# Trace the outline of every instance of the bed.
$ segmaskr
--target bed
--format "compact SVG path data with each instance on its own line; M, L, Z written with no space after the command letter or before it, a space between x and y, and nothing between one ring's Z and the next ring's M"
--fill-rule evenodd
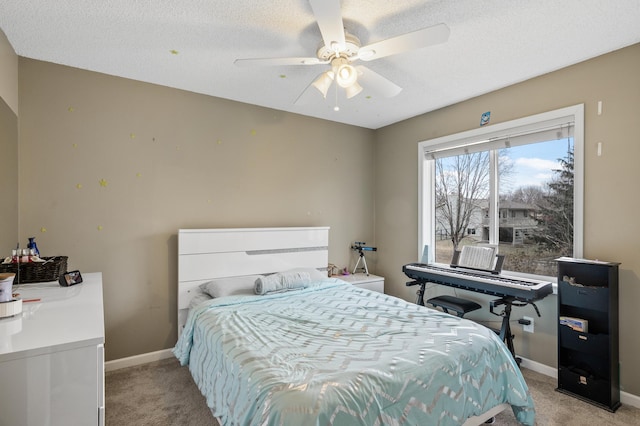
M328 227L288 228L179 230L179 338L173 352L183 366L187 366L214 416L224 425L478 425L510 405L521 424L533 425L535 414L532 400L525 382L508 349L492 331L478 324L395 298L351 285L339 279L326 277L328 258ZM277 290L255 295L255 282L265 283L262 289Z

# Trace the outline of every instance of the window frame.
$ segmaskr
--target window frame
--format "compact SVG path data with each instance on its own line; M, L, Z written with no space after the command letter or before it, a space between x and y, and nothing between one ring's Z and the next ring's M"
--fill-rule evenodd
M579 104L526 117L424 141L418 142L418 259L422 258L425 246L435 247L435 185L430 184L435 180L435 161L428 161L425 153L436 148L459 147L479 141L490 141L501 138L507 138L515 132L520 132L524 129L532 130L544 127L545 123L564 120L573 122L574 152L574 229L573 256L579 258L583 257L584 228L584 104ZM498 201L498 184L497 179L491 179L490 211L497 211ZM490 214L489 221L490 230L498 234L498 214ZM490 156L490 167L494 166L493 162L497 160L497 153L495 149ZM429 263L434 261L434 250L429 250L427 254ZM536 277L537 276L509 271L510 275L518 275Z

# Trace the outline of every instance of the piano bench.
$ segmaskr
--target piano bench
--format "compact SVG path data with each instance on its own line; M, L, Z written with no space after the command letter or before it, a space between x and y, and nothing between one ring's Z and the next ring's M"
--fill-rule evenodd
M482 307L477 303L469 300L447 295L439 296L427 300L427 302L435 307L441 307L445 313L449 313L449 311L455 312L458 317L463 317L467 313L480 309Z

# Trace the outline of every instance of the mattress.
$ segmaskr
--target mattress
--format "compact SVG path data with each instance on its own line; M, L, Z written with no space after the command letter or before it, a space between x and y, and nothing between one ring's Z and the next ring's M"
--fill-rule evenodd
M513 358L504 344L494 332L479 324L407 302L397 298L356 287L336 279L328 279L301 290L262 296L229 296L204 302L190 310L186 325L173 351L182 365L187 365L215 417L224 425L458 425L471 416L479 415L502 403L510 403L517 419L525 425L533 425L535 416L533 402L525 382Z

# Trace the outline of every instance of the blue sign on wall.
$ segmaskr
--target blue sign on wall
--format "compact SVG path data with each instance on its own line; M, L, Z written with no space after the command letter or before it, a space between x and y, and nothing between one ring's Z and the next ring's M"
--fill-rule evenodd
M489 111L482 114L480 122L480 126L483 126L489 123L490 119L490 111Z

